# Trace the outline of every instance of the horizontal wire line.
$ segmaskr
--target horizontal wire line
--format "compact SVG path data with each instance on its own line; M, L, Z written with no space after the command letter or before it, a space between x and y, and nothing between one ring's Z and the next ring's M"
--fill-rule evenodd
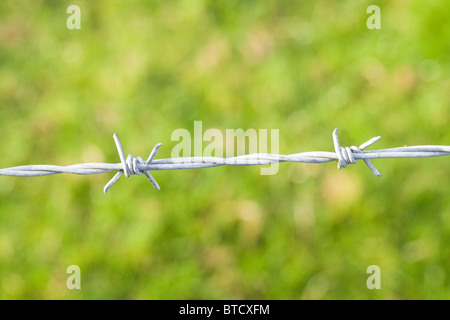
M362 144L359 148L355 146L344 148L340 146L337 134L337 128L333 132L335 152L319 151L305 152L287 155L260 153L223 158L217 157L189 157L158 159L153 159L162 144L157 144L153 149L147 161L143 161L140 157L135 158L129 155L126 159L118 136L114 133L114 138L121 162L117 163L85 163L66 166L50 165L26 165L0 169L0 175L8 176L27 177L45 176L66 173L82 175L100 174L115 171L119 171L104 188L105 194L123 173L127 176L145 174L155 188L159 190L159 186L149 171L211 168L225 165L238 166L267 165L285 162L314 163L324 163L334 161L338 161L338 168L344 168L350 164L354 164L359 160L363 160L375 175L382 176L369 160L376 159L399 158L417 158L445 156L450 155L450 146L434 145L409 146L377 150L365 151L362 150L378 141L380 137L373 138Z

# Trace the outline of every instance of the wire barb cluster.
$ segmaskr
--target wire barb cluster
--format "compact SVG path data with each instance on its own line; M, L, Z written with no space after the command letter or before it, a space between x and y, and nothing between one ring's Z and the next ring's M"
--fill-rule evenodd
M134 174L137 175L145 174L152 184L154 188L160 190L160 188L157 182L148 170L143 170L142 167L144 165L148 165L151 163L162 144L160 143L156 144L145 163L141 157L134 158L131 154L128 155L126 161L125 159L124 152L117 134L115 133L113 137L115 141L116 145L123 168L123 169L116 173L116 175L105 185L104 190L105 195L107 192L118 179L124 174L127 178Z
M373 138L367 141L358 147L354 146L344 148L340 147L338 138L337 127L333 132L333 139L335 150L339 160L337 165L338 169L345 168L349 164L356 164L358 160L353 154L355 152L361 153L364 149L373 144L377 142L382 136L378 136ZM369 159L364 159L364 161L373 173L377 176L382 176Z
M146 161L139 157L134 157L130 154L125 158L122 146L117 134L113 135L121 163L88 163L66 166L44 165L34 165L20 166L0 169L0 175L11 176L31 177L52 175L62 173L67 173L85 175L105 173L113 171L118 171L104 187L105 194L121 176L129 177L133 175L145 175L156 189L160 190L159 185L149 171L209 168L225 165L245 166L252 165L267 165L275 163L287 162L322 163L336 161L338 169L344 168L351 164L356 164L358 160L363 160L375 176L382 176L370 160L375 159L398 158L416 158L445 156L450 155L450 146L432 145L404 147L367 151L363 150L379 141L380 137L375 137L358 146L341 147L339 143L337 128L333 132L334 152L316 151L286 155L259 153L226 158L214 157L188 157L161 159L155 159L156 154L161 146L161 143L156 144Z

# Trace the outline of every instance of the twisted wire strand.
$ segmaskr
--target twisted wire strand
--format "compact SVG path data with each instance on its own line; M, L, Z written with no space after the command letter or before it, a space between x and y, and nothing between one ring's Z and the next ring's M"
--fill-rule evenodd
M332 133L334 148L334 152L318 151L305 152L287 155L260 153L225 158L215 157L188 157L161 159L154 159L162 143L156 144L146 161L139 157L133 157L130 153L126 158L117 133L113 136L121 163L88 163L65 166L49 165L26 165L0 169L0 175L9 176L30 177L45 176L63 173L83 175L99 174L114 171L118 171L104 187L105 194L122 175L126 177L144 174L152 184L154 188L160 190L160 186L149 171L210 168L225 165L241 166L260 165L266 165L285 162L318 163L337 161L338 170L344 168L351 164L356 164L358 160L363 160L375 176L382 176L370 160L375 159L400 158L413 158L434 157L450 155L450 146L436 145L411 146L368 151L363 150L379 141L380 136L372 138L359 146L341 147L339 143L337 128Z

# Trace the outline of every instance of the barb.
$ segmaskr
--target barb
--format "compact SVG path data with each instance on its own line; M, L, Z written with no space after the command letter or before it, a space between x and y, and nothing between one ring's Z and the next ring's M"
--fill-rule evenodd
M114 138L119 155L123 168L123 169L116 174L104 187L104 193L106 194L107 192L112 186L124 173L127 178L134 174L137 175L145 174L152 184L154 188L160 190L160 188L157 182L148 170L141 170L142 165L147 165L151 163L162 144L160 143L156 144L149 156L146 162L144 162L141 157L134 158L130 153L125 161L124 153L120 141L116 132L113 137Z
M345 168L349 164L356 164L357 160L359 160L354 157L353 152L360 152L367 147L377 142L382 136L378 136L373 138L362 144L359 148L355 146L347 147L344 148L340 147L338 138L337 127L333 132L333 139L335 150L339 160L337 165L338 169ZM363 159L372 172L377 176L381 176L381 175L369 159Z
M444 156L450 155L450 146L430 145L393 148L369 151L363 150L379 141L380 136L372 138L359 146L341 147L339 143L337 128L333 132L334 152L318 151L306 152L287 155L260 153L227 158L211 157L190 157L159 159L154 159L162 143L156 144L146 161L139 157L135 158L130 154L125 158L122 146L117 134L113 135L121 163L86 163L67 166L45 165L32 165L11 167L0 170L0 175L9 176L31 177L52 175L63 173L86 175L105 173L113 171L118 171L104 187L105 194L122 175L128 178L133 175L145 175L152 184L154 188L160 190L160 186L149 171L208 168L226 165L244 166L255 165L265 165L284 162L321 163L336 161L338 169L344 168L351 164L356 164L358 160L363 160L372 172L377 176L382 176L370 160L376 159L399 158L418 158Z

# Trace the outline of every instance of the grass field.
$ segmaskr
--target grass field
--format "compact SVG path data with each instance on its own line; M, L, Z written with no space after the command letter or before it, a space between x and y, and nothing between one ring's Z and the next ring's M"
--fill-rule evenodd
M333 151L331 132L338 126L342 146L358 145L374 136L383 136L373 149L426 144L450 145L450 3L446 1L236 1L90 1L0 1L0 167L36 164L68 165L85 162L119 162L112 135L118 132L126 153L146 158L156 142L163 142L157 158L168 158L177 142L171 140L171 133L178 128L193 130L195 120L203 122L203 128L279 129L279 150L284 154L316 150ZM384 177L376 178L362 162L338 172L335 164L281 164L276 175L260 175L259 167L221 167L201 170L159 171L153 173L163 190L157 192L144 177L121 178L106 196L101 189L114 173L91 176L60 175L36 178L0 177L0 299L437 299L450 297L450 167L447 157L427 159L373 160ZM66 8L73 3L81 8L81 30L68 30ZM381 10L381 29L369 30L366 25L368 5L377 4ZM68 265L81 267L81 290L69 290L66 285ZM381 272L381 289L368 290L366 283L369 265L379 265Z

